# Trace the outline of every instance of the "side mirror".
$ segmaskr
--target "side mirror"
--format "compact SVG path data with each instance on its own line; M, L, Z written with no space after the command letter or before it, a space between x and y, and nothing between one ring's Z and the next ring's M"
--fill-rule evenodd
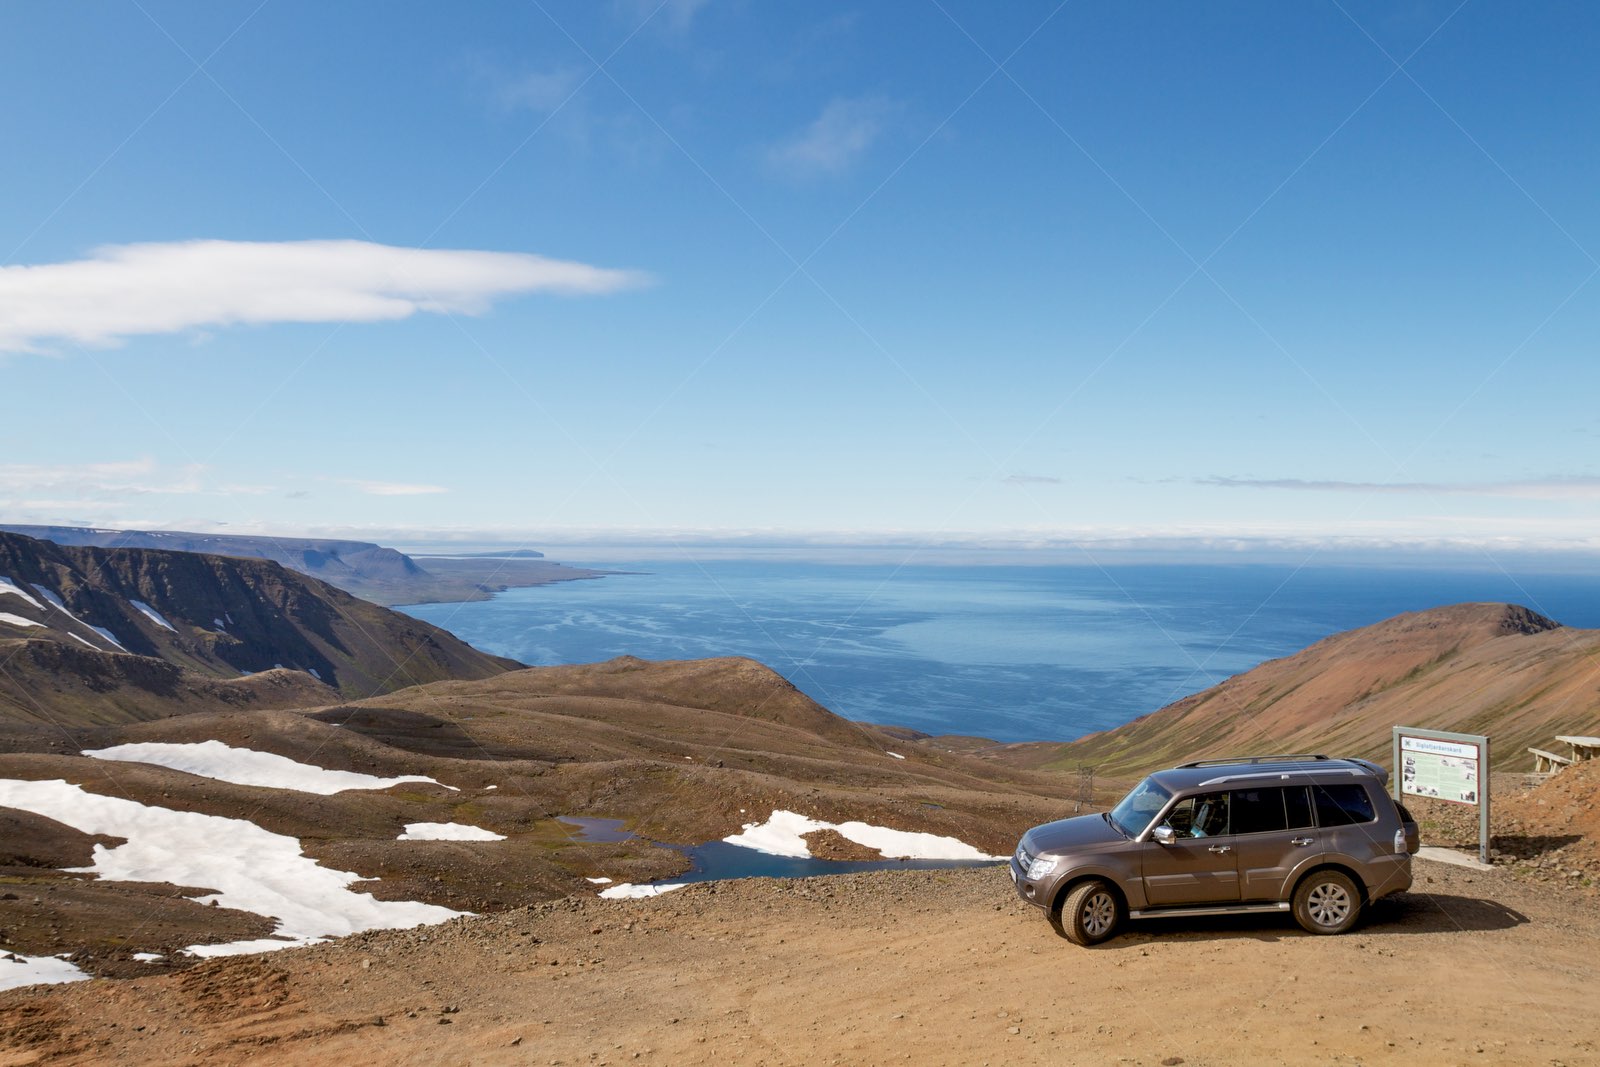
M1176 839L1176 833L1174 829L1167 825L1163 824L1155 828L1152 832L1152 838L1159 844L1164 846L1172 844Z

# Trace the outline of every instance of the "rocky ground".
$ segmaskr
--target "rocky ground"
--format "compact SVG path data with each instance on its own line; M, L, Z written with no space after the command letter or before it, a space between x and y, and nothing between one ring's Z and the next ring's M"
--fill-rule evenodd
M1038 912L1016 900L1003 869L882 873L779 882L765 879L696 886L641 902L572 898L412 931L374 932L316 948L210 962L164 977L33 988L0 995L0 1064L131 1063L664 1064L1089 1063L1163 1065L1350 1063L1579 1065L1600 1063L1592 1000L1600 978L1600 915L1586 896L1498 871L1478 872L1418 860L1415 890L1381 906L1351 935L1314 938L1280 917L1147 921L1097 949L1077 949L1056 936Z

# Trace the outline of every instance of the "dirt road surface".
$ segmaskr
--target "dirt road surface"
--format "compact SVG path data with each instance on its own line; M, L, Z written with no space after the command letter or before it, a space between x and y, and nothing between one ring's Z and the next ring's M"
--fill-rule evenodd
M1500 871L1479 872L1418 860L1416 890L1381 906L1351 935L1315 938L1279 917L1146 922L1095 949L1076 948L1057 937L1038 911L1015 900L1003 869L874 874L791 881L755 880L697 886L643 901L570 899L430 928L377 932L310 949L217 961L159 978L40 987L0 995L0 1063L257 1064L1166 1064L1600 1064L1600 911L1592 894L1537 885Z

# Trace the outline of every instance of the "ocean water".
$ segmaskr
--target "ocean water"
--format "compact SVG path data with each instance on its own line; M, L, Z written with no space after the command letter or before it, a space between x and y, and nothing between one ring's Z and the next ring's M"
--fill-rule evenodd
M595 662L627 654L653 660L744 655L769 665L827 708L854 720L911 727L928 733L979 735L1005 741L1066 740L1124 723L1273 658L1296 652L1324 637L1404 612L1466 601L1503 601L1523 604L1571 626L1600 627L1600 576L1253 566L904 566L797 561L652 561L588 565L637 573L509 591L487 602L409 606L402 610L455 633L478 648L535 665Z

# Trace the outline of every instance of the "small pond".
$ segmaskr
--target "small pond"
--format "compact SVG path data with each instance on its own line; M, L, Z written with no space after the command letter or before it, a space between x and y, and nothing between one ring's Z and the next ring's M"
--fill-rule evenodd
M692 862L690 871L664 880L663 884L684 884L753 877L795 878L886 870L924 870L994 866L997 860L940 860L890 859L863 861L846 861L778 856L717 840L694 846L657 845L683 853ZM561 816L559 820L577 828L577 840L612 843L631 840L635 835L624 829L622 820Z

